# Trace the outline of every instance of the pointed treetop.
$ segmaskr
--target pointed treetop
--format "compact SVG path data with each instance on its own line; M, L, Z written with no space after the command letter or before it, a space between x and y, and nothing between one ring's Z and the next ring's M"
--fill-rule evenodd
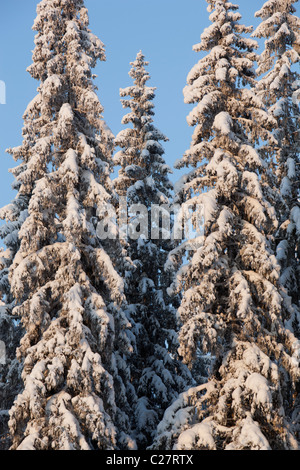
M145 69L149 64L149 62L145 61L145 57L142 52L143 51L139 51L137 55L136 60L129 63L132 67L129 73L129 76L134 80L134 84L137 86L141 87L150 79L150 75Z
M13 260L9 275L12 295L17 300L12 314L19 315L26 330L16 356L24 363L22 375L24 390L16 399L10 413L10 431L15 449L111 449L134 444L129 437L130 422L128 413L127 392L134 395L124 357L133 350L126 332L130 325L124 313L124 284L107 249L105 242L98 234L97 227L103 216L100 211L112 197L112 185L110 177L110 147L112 136L102 118L102 107L95 90L92 71L98 57L103 59L103 44L88 30L88 16L81 0L49 0L40 2L34 27L37 31L32 64L29 69L32 76L40 82L37 96L29 105L24 116L23 142L21 146L10 151L14 157L22 160L23 165L14 173L18 180L19 194L27 198L28 216L22 223L18 235L20 242ZM117 254L122 250L112 243ZM18 210L23 208L18 199Z

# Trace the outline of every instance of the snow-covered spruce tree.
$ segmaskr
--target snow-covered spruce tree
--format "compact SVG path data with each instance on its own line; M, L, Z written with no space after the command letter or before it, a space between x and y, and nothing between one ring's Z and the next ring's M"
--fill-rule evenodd
M11 437L8 430L9 412L14 400L22 388L21 373L21 367L19 363L16 359L16 349L18 346L22 332L22 328L12 320L10 305L7 305L5 301L0 301L0 450L8 450L11 444Z
M88 29L88 15L83 0L43 0L38 6L34 28L37 32L30 74L40 82L38 93L26 111L22 145L10 151L15 159L23 162L24 167L16 176L19 187L19 195L29 195L28 214L19 231L20 246L14 257L9 273L10 290L16 303L13 313L21 318L25 331L17 355L24 365L22 374L24 389L11 407L9 425L13 440L12 449L73 450L126 448L135 445L129 436L129 409L127 397L132 392L125 359L132 348L127 335L128 322L123 313L122 306L124 302L123 283L97 234L98 210L110 200L112 188L110 177L111 162L104 141L112 142L102 119L102 107L96 95L91 71L97 60L105 58L103 43Z
M27 216L28 200L28 196L18 193L14 200L9 204L0 210L0 218L5 221L0 228L0 237L5 247L0 251L0 293L1 297L0 316L0 342L1 340L4 356L0 368L0 449L6 449L10 447L10 437L8 431L9 410L11 407L15 398L21 390L23 385L21 378L21 365L16 358L16 350L19 345L21 337L23 333L23 329L18 318L12 316L12 310L14 306L14 300L10 290L10 286L8 278L9 269L18 250L20 245L18 234L20 228ZM22 172L25 167L22 163L20 166L11 171L15 174ZM18 191L19 185L16 180L12 188Z
M2 283L1 288L0 313L0 450L7 450L10 445L10 436L8 430L9 410L12 405L14 400L22 388L21 371L21 366L19 362L16 358L16 350L19 345L23 330L18 319L14 319L11 313L12 311L13 303L10 303L9 292L6 279L10 258L9 250L1 250L0 255L0 275Z
M0 450L8 450L11 443L11 437L8 430L9 412L14 400L22 388L21 373L21 367L16 358L16 350L19 344L20 338L22 334L22 329L19 324L15 323L11 315L9 306L1 300L0 305Z
M162 417L164 411L185 387L190 384L191 378L188 369L179 362L177 352L178 346L175 332L176 326L176 312L166 293L166 287L169 283L164 267L171 244L170 233L164 232L164 227L158 227L158 210L163 211L166 222L170 220L170 200L173 186L169 179L170 168L164 161L164 150L161 142L168 139L153 125L155 88L146 86L150 76L145 67L148 65L143 54L139 51L135 61L131 63L130 77L134 80L134 84L120 91L123 107L131 110L124 117L121 123L131 125L117 135L115 144L122 149L115 155L115 165L120 166L119 174L114 183L117 193L126 200L130 219L134 218L129 209L141 205L145 208L146 232L135 235L129 232L125 243L128 254L135 268L126 275L126 295L128 303L128 313L136 340L134 353L131 360L132 378L138 398L135 408L135 423L138 443L141 448L150 444L158 422ZM141 223L142 212L138 218Z
M297 0L280 1L271 0L266 2L255 16L261 18L261 23L252 35L265 40L265 48L260 57L257 74L262 76L257 85L257 94L264 102L269 112L276 121L275 136L278 142L277 146L265 144L261 150L264 155L273 165L273 184L279 196L277 204L278 218L280 223L276 238L277 252L277 257L282 269L280 281L293 303L300 307L300 217L299 191L300 171L300 142L299 125L300 121L299 100L296 95L296 87L299 87L299 74L296 70L300 57L296 47L300 42L300 20L295 14L296 10L294 6ZM295 319L293 326L299 335L299 320Z
M184 291L179 313L183 325L180 332L180 352L186 364L192 363L197 348L214 356L214 362L209 380L181 395L166 412L158 428L158 436L153 447L168 449L218 449L222 450L259 449L293 449L299 446L292 427L292 416L299 391L299 343L285 324L291 312L286 310L278 289L279 267L271 247L270 235L277 225L274 209L265 196L267 183L260 180L260 172L264 162L253 146L259 140L275 142L267 128L273 129L274 121L264 110L264 105L251 88L254 84L254 66L256 42L244 36L252 30L241 24L238 7L225 0L207 0L212 25L205 30L194 50L208 52L190 72L184 94L186 102L197 104L188 116L188 124L195 127L191 146L177 166L191 166L192 170L184 180L178 197L184 202L188 201L191 206L204 205L204 234L190 244L186 243L170 254L170 261L176 266L188 245L189 263L180 269L172 288L174 292Z

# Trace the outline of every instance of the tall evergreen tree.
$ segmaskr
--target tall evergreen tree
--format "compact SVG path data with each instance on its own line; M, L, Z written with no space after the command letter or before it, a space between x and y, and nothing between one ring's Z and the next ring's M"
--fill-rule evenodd
M280 269L273 251L271 236L277 224L274 208L266 197L269 193L266 181L261 180L260 175L265 163L254 148L260 139L276 144L271 131L275 121L265 112L263 103L250 88L254 85L254 66L256 42L244 36L253 30L239 23L241 18L237 6L226 0L207 0L212 25L205 30L194 50L208 52L190 72L184 93L186 102L197 104L188 116L188 124L195 127L191 146L178 165L193 168L183 181L179 197L182 202L188 201L191 207L204 206L204 235L191 245L188 255L189 263L180 269L172 288L174 292L184 291L179 313L183 324L180 334L180 352L186 363L192 363L197 347L213 356L214 360L211 376L207 383L182 394L165 414L154 447L171 449L291 449L299 448L292 425L299 388L299 343L285 324L292 314L285 307L278 285ZM176 264L185 253L186 243L174 251L171 256Z
M295 15L296 10L294 5L298 0L278 1L271 0L266 2L260 10L256 13L256 17L261 18L261 23L254 32L253 36L266 39L264 52L260 55L258 74L262 76L257 85L257 94L265 103L269 113L273 116L276 122L275 136L278 142L276 146L264 145L261 151L272 165L273 173L273 185L278 195L277 210L280 224L276 239L277 251L277 257L282 269L281 278L281 283L294 304L300 306L300 207L299 200L300 162L300 140L299 127L300 119L299 100L295 99L296 85L299 89L299 74L294 67L299 64L299 54L296 49L296 45L300 42L300 19ZM293 328L299 333L299 319L295 318Z
M22 388L21 373L21 366L16 358L16 350L19 344L20 338L22 334L22 328L12 317L10 307L6 302L0 301L0 450L8 450L11 444L11 438L8 427L9 416L9 412L14 400Z
M119 195L125 198L128 208L144 208L138 219L141 224L145 223L145 231L135 236L129 228L127 250L135 268L127 274L127 287L126 294L129 306L128 314L132 322L136 343L131 363L133 382L137 391L137 400L135 414L137 437L140 446L144 447L150 443L158 421L162 418L162 413L190 382L191 378L188 370L178 361L176 333L176 312L166 293L167 277L164 268L171 242L170 235L164 231L164 227L159 227L159 210L163 211L166 220L170 221L170 199L173 187L169 179L170 169L163 158L164 150L161 142L168 140L153 124L155 88L147 86L150 76L145 67L149 64L140 51L135 61L131 63L130 77L135 81L133 85L121 90L123 108L129 108L130 112L123 118L122 123L131 125L116 136L116 145L122 149L115 155L115 164L120 166L119 174L113 183Z
M2 291L2 300L0 300L0 450L7 450L11 442L11 437L8 428L9 412L14 400L22 388L21 371L21 366L16 357L16 350L19 345L23 330L18 319L14 319L11 313L12 305L8 303L8 299L5 293ZM9 260L6 252L2 251L0 254L0 262L1 272L6 271Z
M130 430L128 400L133 392L125 361L132 348L127 331L129 324L122 309L125 302L122 281L97 234L97 225L100 221L97 210L110 201L112 190L110 171L112 163L105 141L111 142L101 115L103 110L95 92L92 70L98 59L105 60L104 45L88 28L88 15L83 0L42 0L38 6L34 28L37 32L30 74L40 82L38 93L26 111L22 146L10 150L14 158L23 164L22 171L16 173L20 199L29 195L28 215L21 225L19 232L20 247L14 255L9 273L10 290L15 302L13 313L21 318L25 333L17 353L24 364L22 375L24 389L15 401L10 413L10 431L13 437L13 449L53 450L62 449L109 449L135 447L128 434Z
M1 297L0 318L0 340L4 346L4 352L5 356L2 364L0 364L0 448L5 449L9 448L11 441L11 437L8 431L9 410L11 407L15 398L21 390L23 386L21 376L21 364L16 358L16 350L19 345L22 336L24 332L19 318L13 317L12 312L15 302L11 292L9 280L9 270L20 245L18 233L28 214L28 195L22 194L18 193L12 202L0 210L0 218L4 221L0 229L0 237L6 249L2 249L0 256L0 293ZM16 175L20 174L27 167L22 162L18 167L11 171ZM13 186L14 190L18 191L20 186L15 179Z

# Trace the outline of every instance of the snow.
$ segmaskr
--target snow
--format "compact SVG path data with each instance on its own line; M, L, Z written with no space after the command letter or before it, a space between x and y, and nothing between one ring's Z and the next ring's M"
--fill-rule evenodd
M276 77L272 83L271 82L270 89L273 90L279 90L281 87L281 78L280 76L276 76Z
M73 173L74 175L78 175L78 165L77 160L78 156L76 151L72 149L69 149L66 154L65 159L61 165L60 168L60 173L64 173L69 171Z
M150 279L146 277L143 277L140 282L139 285L139 289L141 293L146 294L147 292L155 287L154 282Z
M215 73L216 79L216 80L223 81L225 81L227 77L227 67L220 67L216 69L216 75Z
M138 429L143 430L149 427L152 428L155 424L157 421L157 416L156 412L152 409L148 399L146 398L148 397L141 397L138 401L136 406L136 410Z
M216 446L215 441L213 435L213 428L212 424L210 420L206 420L201 423L197 424L189 429L185 431L179 436L178 441L173 450L193 450L196 446L201 447L208 450L216 450Z
M60 79L58 75L54 74L53 74L45 80L45 81L42 88L42 92L43 98L48 97L46 98L51 98L62 86L61 80ZM35 101L31 103L29 111L32 105L32 104L36 105L39 101L37 98Z
M37 440L38 442L40 438L39 436L39 433L35 432L26 437L18 447L17 450L20 451L32 451L36 450L35 444Z
M281 184L280 191L282 196L286 198L291 196L292 192L291 182L289 178L288 177L284 177Z
M242 429L234 430L233 434L233 438L235 438L235 434L237 434L236 442L231 443L226 446L225 450L230 451L238 450L243 449L262 450L272 450L266 438L263 434L257 422L253 421L252 416L248 413L246 418L242 421L241 428Z
M280 99L270 108L270 113L276 118L280 118L278 117L284 116L285 112L286 103L286 99Z
M256 198L260 201L263 200L263 196L259 179L258 175L254 172L244 171L242 177L242 182L243 182L248 193L250 195Z
M27 115L28 115L33 112L36 108L41 102L41 97L38 93L28 105L23 115L23 119L25 119Z
M261 405L266 408L272 408L272 398L269 385L267 379L260 374L256 373L252 373L247 379L245 384L255 395L255 400L257 404Z
M289 248L289 244L287 240L281 240L278 245L276 255L277 253L277 259L279 262L285 260L287 256Z
M98 214L100 215L100 208L103 209L103 207L106 211L109 207L108 202L110 198L109 194L108 193L103 186L103 185L97 182L93 173L89 170L86 170L82 172L82 177L84 181L88 183L89 187L89 199L97 201L98 206L99 210Z
M295 159L290 157L287 160L287 164L286 162L288 172L287 175L289 179L293 179L296 178L297 174L296 173L296 166Z
M157 431L156 440L173 449L215 448L224 444L227 449L271 449L262 426L269 426L271 436L274 417L279 431L288 434L283 418L287 399L285 384L299 377L300 344L293 335L295 313L287 291L279 290L279 275L292 277L292 272L280 272L278 261L285 261L293 237L279 241L275 260L272 244L277 229L275 210L267 200L273 196L265 173L264 148L258 150L260 139L269 138L269 146L276 141L264 126L273 126L284 114L287 101L279 98L268 116L261 91L250 90L255 54L246 51L255 47L255 41L241 38L249 29L237 23L241 17L235 6L226 1L210 1L211 26L205 30L195 51L210 51L191 71L184 92L185 102L197 104L187 117L188 125L196 126L191 146L177 166L193 166L175 187L179 201L193 205L189 220L195 221L195 207L202 206L205 226L198 238L176 245L169 258L171 288L167 292L179 295L172 304L157 287L165 284L161 270L165 260L164 247L141 239L130 246L111 243L107 252L95 234L94 226L106 209L106 202L116 196L109 182L113 136L101 117L102 109L93 85L91 68L99 57L104 58L103 43L88 31L87 9L62 15L60 5L66 6L69 0L43 0L38 7L36 47L32 72L35 78L45 77L38 94L25 111L24 144L11 152L24 162L15 172L24 199L30 195L29 207L20 214L18 200L0 212L11 225L1 231L8 243L17 247L1 254L5 270L1 282L8 279L17 303L13 313L22 315L26 331L18 353L24 360L23 376L25 389L16 399L11 414L11 430L16 433L20 450L51 446L66 449L88 449L97 442L99 446L114 449L129 438L131 420L138 425L133 434L140 434L145 441ZM121 90L122 104L131 110L122 120L131 125L115 139L122 150L114 159L122 167L116 188L137 203L151 197L168 203L170 185L167 178L170 169L162 158L164 150L159 141L168 139L152 125L154 88L142 86L151 76L142 68L147 64L140 52L130 73L136 85ZM213 363L221 379L181 392L187 385L177 353L190 364L199 346L212 355L217 351L221 360ZM291 75L290 50L263 83L273 100L272 90L281 93L284 81ZM280 193L286 197L292 194L292 186L298 178L295 153L289 152ZM274 31L275 18L280 28L275 38L282 42L285 35L291 38L293 21L279 25L285 15L273 15L264 27ZM287 235L300 234L300 207L292 208ZM68 90L68 80L51 72L63 69L72 83L72 90ZM280 7L280 1L268 1L261 11ZM76 99L76 110L65 101L68 94ZM125 287L132 298L134 304L126 304ZM58 23L66 34L58 39ZM152 279L149 273L159 271L161 277ZM149 351L141 360L139 348ZM229 405L233 424L227 423ZM40 438L49 433L50 444ZM158 422L168 403L162 423ZM252 135L258 148L251 146ZM135 374L130 375L131 360ZM289 436L283 436L281 441L288 442ZM141 100L145 108L141 116ZM176 310L178 299L182 305Z
M214 91L216 92L209 93L203 97L203 98L195 107L190 113L187 118L187 121L188 125L192 126L196 124L198 120L201 115L209 112L217 101L219 96L219 91Z
M222 112L216 115L213 125L213 126L216 130L220 131L221 134L226 135L230 135L233 124L232 118L230 116L227 112Z
M63 104L59 112L59 119L63 121L72 121L74 116L73 111L70 105L71 104L66 103L64 104Z
M240 151L240 155L243 156L250 165L255 168L259 167L264 166L264 163L260 157L258 151L251 146L246 144L245 144L241 146Z
M69 195L67 205L67 209L66 213L67 215L64 221L63 220L63 225L67 233L75 233L79 229L86 230L86 225L82 210L78 201L74 195Z
M298 206L294 206L292 209L291 213L291 217L296 227L297 233L299 236L300 234L300 207Z
M285 35L290 36L291 34L291 32L287 24L288 23L283 23L280 27L277 33L275 34L274 39L275 40L276 40L278 35L279 36Z
M183 217L183 219L188 216L188 212L190 207L196 207L198 212L204 218L205 224L209 224L213 220L214 220L216 215L218 206L217 205L217 189L213 189L191 199L187 203L183 204L178 215L178 218Z
M99 265L103 268L102 276L105 272L111 281L113 285L114 289L112 293L113 298L117 294L117 298L119 297L120 293L124 292L124 282L121 276L117 272L114 267L111 259L104 249L98 248L96 251L97 258Z
M79 283L76 283L70 290L67 294L68 303L68 307L71 315L70 316L74 324L77 323L82 323L82 314L84 310L82 304L81 295L82 297L82 292L81 287Z
M250 312L252 302L252 298L247 280L245 279L240 271L236 271L233 276L232 280L234 289L233 292L238 299L237 304L237 318L246 319Z

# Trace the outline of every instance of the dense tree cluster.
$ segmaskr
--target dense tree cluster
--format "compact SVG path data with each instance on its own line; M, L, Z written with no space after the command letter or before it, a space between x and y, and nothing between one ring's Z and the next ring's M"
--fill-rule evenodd
M24 113L23 143L8 151L19 164L14 170L16 198L0 212L3 222L0 232L4 247L0 253L0 345L6 345L5 361L0 362L0 448L17 450L111 450L115 449L210 450L292 450L300 448L300 200L299 73L300 20L296 15L295 0L268 0L255 15L262 20L256 30L244 25L238 7L227 0L207 0L210 23L193 49L202 55L188 76L184 94L185 103L194 105L187 118L188 125L194 128L191 145L175 167L188 170L174 189L162 146L168 139L154 124L155 88L147 85L150 77L143 52L138 53L129 73L134 85L120 89L122 107L129 110L121 122L126 126L115 138L105 122L92 71L98 60L105 60L104 44L89 30L88 13L83 0L42 0L37 7L35 50L29 72L39 83L37 94ZM189 221L198 235L190 238L183 228L187 208ZM260 56L257 38L266 40ZM113 167L118 167L118 176L112 178ZM103 232L108 221L109 233Z

